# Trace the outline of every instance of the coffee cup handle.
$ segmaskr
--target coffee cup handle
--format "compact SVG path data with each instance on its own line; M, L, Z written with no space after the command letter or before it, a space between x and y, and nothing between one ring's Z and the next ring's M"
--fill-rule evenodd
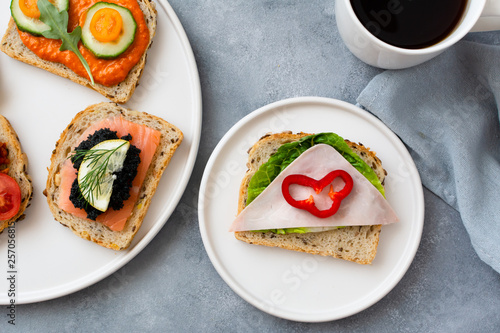
M481 16L476 23L470 32L491 31L496 30L500 30L500 0L487 0Z

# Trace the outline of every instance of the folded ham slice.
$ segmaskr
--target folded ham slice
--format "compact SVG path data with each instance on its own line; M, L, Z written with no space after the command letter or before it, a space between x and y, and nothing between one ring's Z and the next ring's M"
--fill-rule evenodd
M230 228L231 232L239 231L296 228L329 227L371 225L382 225L397 222L398 218L394 211L381 193L339 153L331 146L323 144L318 144L304 152L273 180L269 186L237 216ZM304 210L292 207L284 198L282 192L282 181L291 174L300 174L319 180L332 171L338 169L346 171L352 178L354 183L351 193L343 200L337 213L327 218L319 218ZM333 203L328 195L329 185L318 195L312 188L296 185L292 185L289 192L295 200L305 200L312 195L317 207L322 210L326 209ZM342 179L338 178L332 182L334 190L340 190L344 185Z

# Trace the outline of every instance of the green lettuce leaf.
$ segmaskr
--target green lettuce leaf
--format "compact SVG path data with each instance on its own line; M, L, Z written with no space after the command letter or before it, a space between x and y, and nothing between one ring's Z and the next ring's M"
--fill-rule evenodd
M307 228L309 227L295 228L271 229L263 230L256 230L253 232L264 232L262 233L271 232L277 234L297 233L301 234L311 232L320 232L329 230L345 228L345 226L340 226L336 227L315 227Z
M319 133L302 138L298 141L285 144L280 147L275 154L273 154L267 162L262 165L252 177L249 183L248 190L248 196L246 205L249 205L283 170L304 152L308 149L317 144L328 144L334 148L352 165L374 185L380 192L385 197L384 189L373 169L360 158L348 145L343 138L334 133ZM309 228L285 228L287 229L259 230L259 232L264 232L268 231L281 234L290 233L301 233L310 232Z

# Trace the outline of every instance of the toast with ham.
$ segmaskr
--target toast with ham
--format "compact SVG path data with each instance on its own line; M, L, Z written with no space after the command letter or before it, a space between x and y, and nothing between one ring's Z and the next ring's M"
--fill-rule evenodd
M0 142L5 143L9 162L6 166L6 173L16 181L20 188L21 192L21 201L19 210L15 216L6 220L0 220L0 233L11 224L25 218L24 212L29 204L33 194L32 181L27 172L28 168L28 159L26 154L22 150L21 144L17 135L14 129L10 123L5 117L0 115Z
M381 225L368 225L364 226L349 226L342 228L320 232L296 233L279 234L271 232L235 231L235 237L240 240L251 244L262 245L315 254L343 259L361 264L370 264L376 255ZM298 140L311 134L304 133L294 134L290 132L284 132L264 136L250 148L247 166L248 170L241 182L238 205L238 215L242 212L246 205L248 193L248 186L251 178L259 168L263 164L277 151L279 147L286 143ZM365 162L371 167L382 185L387 173L383 168L380 159L376 157L375 153L362 145L345 140L351 149Z
M145 66L147 55L147 51L151 46L156 30L157 11L154 3L150 0L137 0L138 3L143 13L149 32L149 43L145 51L138 62L130 71L123 81L115 85L107 86L97 83L93 85L88 79L77 74L64 65L59 63L48 61L40 58L26 46L24 44L21 39L15 22L13 18L10 19L7 29L0 44L0 50L9 56L23 62L45 70L57 75L67 78L74 82L92 89L114 102L121 103L127 102L130 98L138 85Z
M129 110L114 103L100 103L89 107L77 114L61 135L52 154L45 193L51 211L55 219L63 225L69 227L76 235L105 247L117 250L126 249L139 229L145 216L162 175L183 138L183 134L177 127L158 117L142 112ZM132 138L131 145L140 142L137 146L141 151L141 161L150 159L150 164L141 170L140 164L130 192L131 196L120 210L113 211L109 210L102 214L103 219L92 220L87 218L86 212L71 205L69 199L71 184L76 176L70 157L76 146L97 130L105 127L113 131L117 131L119 137L131 134ZM145 133L154 132L156 136L150 140L157 140L158 144L154 148L149 147L149 138ZM111 219L118 222L108 223Z

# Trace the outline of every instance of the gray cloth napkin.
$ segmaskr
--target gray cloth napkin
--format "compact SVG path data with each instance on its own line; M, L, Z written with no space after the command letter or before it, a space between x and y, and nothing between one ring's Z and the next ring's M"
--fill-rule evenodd
M408 148L420 173L423 185L459 211L464 225L470 236L472 244L480 258L500 273L500 124L499 117L500 95L500 46L494 46L462 41L432 60L410 69L385 71L374 78L356 100L360 105L378 117L401 138Z

